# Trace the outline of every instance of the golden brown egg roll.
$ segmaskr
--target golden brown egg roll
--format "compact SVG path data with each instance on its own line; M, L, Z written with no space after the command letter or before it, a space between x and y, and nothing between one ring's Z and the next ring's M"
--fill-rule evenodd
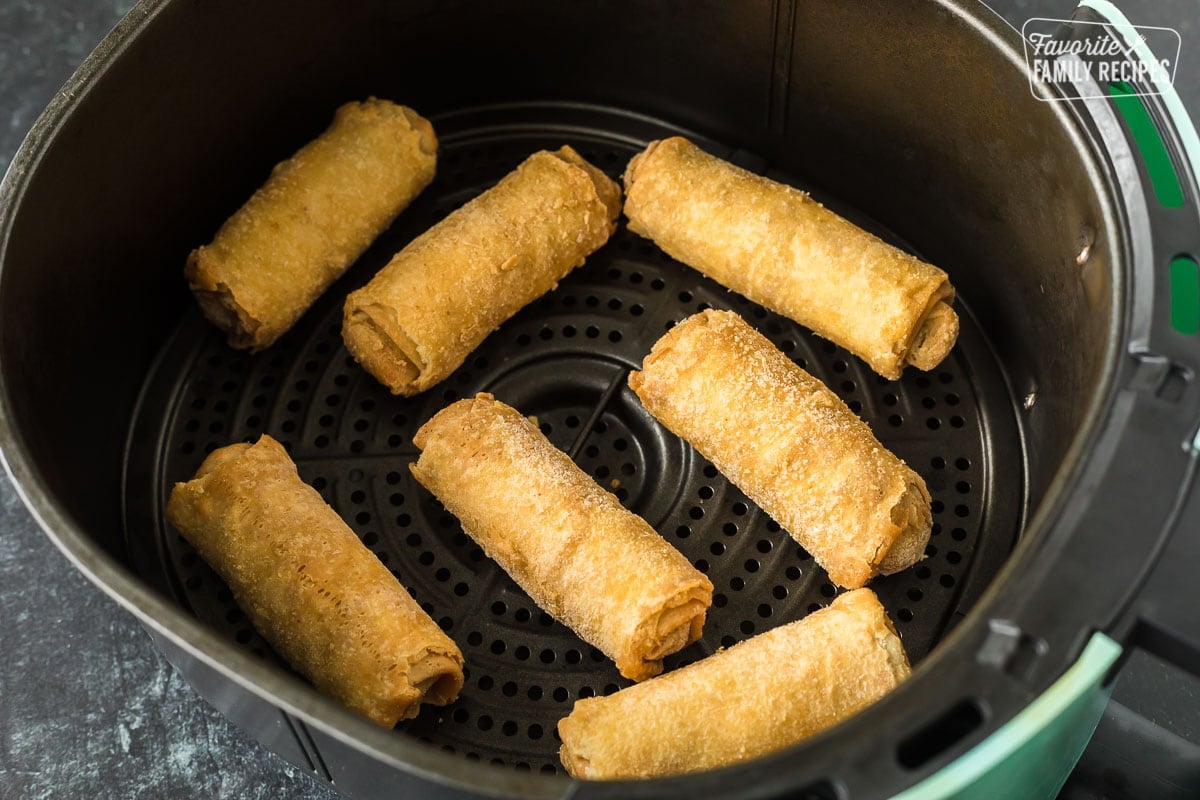
M340 106L329 129L274 168L269 179L220 229L211 243L190 253L184 274L207 319L227 333L230 346L258 351L276 342L434 178L438 142L430 122L411 109L385 100L373 98Z
M192 480L174 485L167 507L167 518L226 582L244 613L276 651L320 690L386 728L417 714L421 703L444 705L455 700L464 681L462 652L313 488L302 482L285 448L266 434L255 444L235 444L217 450L207 457Z
M735 313L709 310L685 319L661 338L646 358L641 372L631 373L629 383L648 411L672 432L689 442L797 540L841 587L859 588L877 574L893 574L922 558L932 528L931 499L923 479L877 440L868 426L821 382L803 370Z
M662 672L662 658L699 639L714 589L710 581L650 526L587 476L567 455L553 446L530 420L486 393L445 407L418 431L413 441L423 452L410 470L461 522L463 528L542 608L614 660L622 676L640 681Z
M556 152L538 151L496 185L451 214L399 252L367 285L349 295L344 308L343 338L353 358L395 394L414 395L447 378L492 331L526 305L547 292L611 236L620 208L620 187L566 145Z
M831 605L804 618L756 636L678 670L605 696L577 700L572 713L558 723L561 761L572 776L593 779L650 778L714 768L747 760L787 747L836 724L884 696L911 673L901 641L881 604L870 589L858 589L839 596Z
M682 137L653 142L630 162L624 177L626 193L625 211L631 230L649 238L671 256L754 301L809 328L862 358L880 375L897 380L908 363L927 371L940 363L955 344L959 320L950 305L955 295L946 273L886 243L820 205L803 192L740 169L705 152Z

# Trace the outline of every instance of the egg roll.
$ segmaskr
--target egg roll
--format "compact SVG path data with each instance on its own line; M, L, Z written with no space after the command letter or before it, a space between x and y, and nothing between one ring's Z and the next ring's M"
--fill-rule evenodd
M625 779L658 777L721 767L775 752L835 725L886 695L910 674L910 667L900 639L873 591L863 588L841 595L829 606L802 619L758 635L683 668L605 696L577 700L571 713L559 722L560 759L572 777L592 779Z
M752 300L807 327L860 357L885 378L898 380L906 365L931 370L945 358L957 339L959 323L952 306L954 291L945 272L883 241L823 207L802 191L751 173L708 154L681 136L653 142L630 162L624 177L626 193L625 211L631 230L654 241L666 253Z
M714 589L710 581L649 525L591 479L567 455L553 446L530 420L486 393L449 405L418 430L413 442L423 451L411 471L460 521L463 529L543 609L615 661L620 674L632 680L644 680L662 671L662 658L699 639Z
M320 690L386 728L417 714L422 703L444 705L455 700L464 682L462 652L314 489L303 482L284 447L266 434L255 444L240 443L221 448L208 455L191 481L176 484L167 503L167 519L222 578L253 625L278 653Z
M414 395L447 378L490 333L520 309L547 292L610 237L620 210L620 187L566 145L556 152L538 151L493 187L453 212L402 250L365 286L350 294L344 306L343 338L351 355L394 394Z
M227 335L231 347L256 351L268 347L284 334L434 177L438 142L430 122L411 109L385 100L373 98L340 106L329 129L274 168L268 180L219 230L210 244L195 249L186 261L185 277L205 316Z
M877 440L868 426L819 380L809 375L734 312L708 310L681 321L654 345L640 372L630 373L629 384L652 416L694 447L798 541L828 573L833 582L845 588L859 588L875 575L896 573L922 558L932 527L931 499L923 479Z

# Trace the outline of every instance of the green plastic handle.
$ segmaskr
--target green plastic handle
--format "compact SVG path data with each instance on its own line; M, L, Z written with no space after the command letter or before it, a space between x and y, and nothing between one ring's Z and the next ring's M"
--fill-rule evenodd
M1112 686L1103 686L1104 678L1123 650L1120 646L1102 633L1095 633L1079 658L1054 684L1010 721L962 757L922 782L896 796L895 800L941 800L945 798L991 800L998 798L1055 798L1091 738L1108 702Z

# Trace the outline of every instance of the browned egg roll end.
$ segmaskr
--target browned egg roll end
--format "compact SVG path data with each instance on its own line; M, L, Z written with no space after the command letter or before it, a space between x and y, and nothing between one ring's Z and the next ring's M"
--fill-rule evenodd
M610 234L615 229L616 221L620 213L622 205L622 194L620 186L568 145L564 145L552 154L565 162L581 168L591 180L599 199L605 207L608 215Z
M461 660L456 660L452 655L428 649L410 663L409 679L417 693L409 706L398 718L402 720L416 716L422 703L440 706L446 705L456 700L464 682Z
M413 444L421 451L426 451L430 436L437 435L438 430L461 426L464 417L466 417L476 408L477 404L494 402L494 396L486 392L479 392L474 397L460 399L441 409L424 424L419 427L413 437ZM419 460L409 465L411 472L419 479L427 477Z
M348 350L358 364L371 365L371 372L393 395L410 396L418 393L433 384L428 375L422 381L423 365L419 349L394 318L394 312L381 304L363 304L351 296L344 302L342 338Z
M652 141L646 148L635 155L629 162L623 175L623 182L626 195L630 191L637 179L637 174L642 165L647 161L659 146L662 142L670 141L670 139ZM682 139L682 137L671 137L671 139Z
M923 479L913 471L908 470L909 483L899 502L891 509L891 520L900 530L876 567L879 574L890 575L908 568L925 557L925 550L931 534L932 525L931 498Z
M663 659L700 639L714 589L707 580L701 584L686 586L659 611L643 621L633 635L624 651L616 655L615 662L622 676L635 681L644 681L663 672Z
M438 151L439 143L432 123L414 110L406 106L400 106L401 110L411 126L418 135L418 148L427 155L436 156ZM388 101L381 101L374 97L370 97L368 103L385 103Z
M228 284L208 278L215 268L209 264L215 261L208 247L202 246L190 252L186 262L184 274L204 317L219 329L226 332L229 347L256 350L265 345L258 333L261 323L238 302Z
M244 442L229 445L216 449L204 459L194 476L193 480L203 477L218 468L225 463L237 459L254 445ZM182 481L174 485L178 488L185 485Z
M915 336L906 361L913 366L925 371L933 369L944 360L956 342L959 331L959 320L956 313L947 301L943 300L935 304L922 322Z

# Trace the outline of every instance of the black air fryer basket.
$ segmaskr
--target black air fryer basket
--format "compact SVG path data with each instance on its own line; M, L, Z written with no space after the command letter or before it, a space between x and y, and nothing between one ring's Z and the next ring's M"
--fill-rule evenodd
M1200 444L1197 139L1175 96L1155 85L1030 85L1018 33L971 0L911 0L866 4L821 0L753 0L743 3L205 2L146 0L109 36L39 120L0 190L0 431L7 466L33 514L78 567L144 621L160 648L206 698L272 748L353 796L734 796L875 797L910 789L935 798L963 790L1054 793L1090 735L1123 656L1139 646L1200 673L1200 638L1189 579L1200 567L1200 502L1193 487ZM734 309L838 394L930 485L935 522L925 561L874 583L916 667L912 678L874 707L804 744L750 764L642 784L571 782L558 762L555 726L578 699L626 686L610 661L536 607L409 475L415 430L448 402L486 390L537 419L545 434L708 574L716 589L703 640L667 660L668 670L827 605L837 591L811 557L708 463L649 417L625 384L655 340L679 319L708 307ZM340 340L341 302L410 239L497 180L536 149L570 144L615 178L647 142L677 133L746 168L801 187L858 224L946 269L958 290L959 344L938 369L886 382L850 354L687 269L624 227L578 271L500 328L444 383L413 399L394 398L351 360ZM255 634L224 585L162 517L166 494L216 447L268 433L282 441L311 482L464 651L467 680L460 699L385 732L316 693ZM182 261L260 184L271 166L318 133L341 102L374 94L411 105L432 118L441 143L437 179L279 344L256 356L230 350L198 312L182 281ZM1129 26L1108 2L1088 0L1075 16L1126 38Z

